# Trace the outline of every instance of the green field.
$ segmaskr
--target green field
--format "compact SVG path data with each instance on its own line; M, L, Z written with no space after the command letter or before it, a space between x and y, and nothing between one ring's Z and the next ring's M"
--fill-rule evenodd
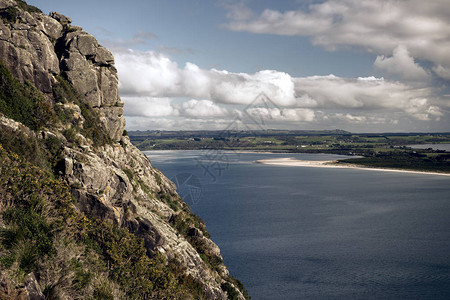
M332 131L285 131L269 130L267 131L140 131L129 132L130 139L140 150L196 150L209 149L282 152L299 153L327 153L360 156L364 157L351 159L351 164L358 164L370 167L397 168L401 169L446 172L450 172L450 153L441 150L425 149L412 149L408 145L417 144L450 143L450 133L404 133L356 134L340 130ZM350 163L344 160L340 163Z

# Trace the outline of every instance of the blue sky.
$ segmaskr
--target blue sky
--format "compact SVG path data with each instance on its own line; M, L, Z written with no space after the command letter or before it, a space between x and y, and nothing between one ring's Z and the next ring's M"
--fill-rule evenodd
M257 125L254 120L264 120L264 127L284 129L342 129L358 132L391 131L449 131L450 81L450 6L446 0L421 1L417 0L302 0L267 1L261 0L123 1L103 1L31 0L27 2L38 7L45 13L57 11L72 18L74 25L80 25L114 53L119 74L121 98L125 102L127 129L166 129L171 130L194 129L224 129L237 119L242 129ZM265 100L258 96L262 91Z

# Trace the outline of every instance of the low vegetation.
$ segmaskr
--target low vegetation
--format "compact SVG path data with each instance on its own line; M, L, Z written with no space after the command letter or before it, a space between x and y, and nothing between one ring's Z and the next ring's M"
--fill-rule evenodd
M341 163L347 163L358 164L370 167L392 168L427 171L450 172L450 158L447 151L428 149L413 149L408 146L414 144L450 143L450 133L370 134L354 134L340 130L334 131L294 131L268 130L266 131L203 131L167 132L158 131L134 132L129 132L130 140L142 150L232 150L268 151L279 152L302 153L325 153L358 156L364 157L347 160L342 160Z
M178 285L185 278L173 270L162 255L157 255L151 259L147 256L143 241L127 231L104 221L88 219L74 208L70 190L66 183L54 177L52 173L27 161L24 157L6 150L0 144L0 198L2 199L0 207L0 271L7 286L18 286L28 274L33 273L43 283L44 293L49 299L69 297L78 298L112 299L120 296L129 299L175 299L190 293L191 286Z
M57 120L51 108L51 104L47 101L45 99L41 92L36 89L30 82L21 83L16 79L14 78L8 68L0 61L0 112L6 116L22 123L32 129L37 130Z
M0 9L0 18L6 23L11 23L11 24L22 21L19 14L19 10L28 11L26 12L33 13L42 13L42 11L38 8L34 6L30 5L28 5L25 1L21 0L16 0L16 6L10 6L4 9Z
M20 0L15 0L17 4L18 7L23 10L32 13L42 13L42 11L38 8L34 6L27 4L26 1Z
M381 152L368 157L354 159L340 160L339 163L345 163L356 164L368 167L379 168L390 168L411 170L428 171L450 173L450 153L441 154L427 150L416 150L412 151L395 151Z

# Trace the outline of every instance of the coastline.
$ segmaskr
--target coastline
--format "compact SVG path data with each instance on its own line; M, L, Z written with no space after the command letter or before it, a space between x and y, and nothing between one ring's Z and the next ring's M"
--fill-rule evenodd
M353 164L337 164L337 160L319 161L299 160L291 158L277 158L271 159L258 160L254 162L267 165L273 165L295 167L303 167L326 168L334 168L357 169L387 172L409 173L411 174L434 175L446 176L450 176L450 173L444 173L423 171L407 170L398 169L382 168L373 168L361 166Z

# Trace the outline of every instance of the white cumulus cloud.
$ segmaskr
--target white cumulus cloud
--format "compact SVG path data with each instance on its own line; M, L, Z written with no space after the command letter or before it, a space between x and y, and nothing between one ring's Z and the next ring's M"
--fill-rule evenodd
M192 99L183 103L182 104L182 110L184 115L195 118L211 118L222 117L228 115L228 111L224 108L219 106L213 102L209 100L198 100Z
M379 69L384 70L391 74L398 75L408 80L421 81L429 79L429 75L424 69L414 62L414 58L410 56L408 49L401 45L395 48L391 57L377 56L374 66Z
M389 121L385 119L387 118L382 117L372 116L359 115L355 115L348 113L338 113L334 114L331 114L328 119L344 121L353 124L381 124L386 123Z
M203 69L189 62L182 68L167 56L155 52L121 51L116 54L120 93L125 103L125 115L133 117L133 124L138 124L142 118L165 118L171 127L177 124L172 122L175 117L190 123L190 128L194 128L207 121L232 120L233 116L242 116L242 111L250 104L250 108L246 111L253 119L261 118L269 123L274 121L280 128L284 124L294 126L295 122L310 123L319 122L323 120L345 122L349 124L381 122L379 115L389 115L395 118L410 118L423 121L440 120L444 115L446 102L436 98L432 88L374 77L345 78L333 75L323 76L293 77L286 73L272 70L264 70L251 74L229 72L225 70ZM391 72L395 72L403 66L409 67L414 77L427 76L408 54L407 49L398 48L391 57L379 59L380 68L392 68ZM265 95L271 104L267 108L262 105L252 106L259 95ZM441 67L434 72L445 72Z
M282 121L295 122L299 121L304 122L310 122L314 121L316 116L314 110L308 109L287 109L273 108L258 107L254 108L251 108L245 111L253 118L261 119L265 121Z
M213 99L218 103L239 104L249 104L262 92L266 93L273 101L280 105L287 105L295 103L294 90L294 84L290 75L286 73L270 70L261 71L253 74L241 73L234 73L215 69L205 70L192 63L187 62L184 68L179 68L176 62L172 61L169 57L152 51L146 52L128 50L130 51L118 51L115 55L120 80L119 87L122 95L127 96L170 97L189 97L199 99Z
M398 82L387 81L383 78L373 78L375 77L353 79L343 78L332 75L326 76L314 76L295 79L297 102L297 107L336 108L345 108L358 110L373 111L375 112L381 109L396 111L401 111L408 115L412 116L419 119L423 119L424 113L429 119L436 115L429 114L428 110L432 106L431 95L431 90L424 88L416 88L412 86Z
M125 114L128 116L158 117L167 116L175 116L179 115L178 109L172 105L172 100L169 98L147 97L122 97L122 99L125 103Z

